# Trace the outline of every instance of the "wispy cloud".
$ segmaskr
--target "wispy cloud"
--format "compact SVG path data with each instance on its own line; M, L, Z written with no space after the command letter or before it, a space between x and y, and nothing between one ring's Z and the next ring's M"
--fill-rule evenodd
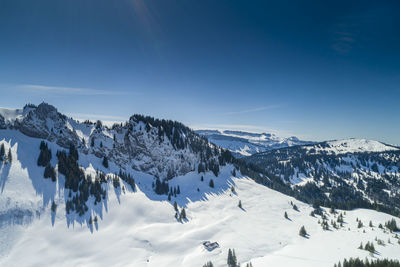
M363 29L366 30L365 23L371 19L366 13L362 13L351 14L344 16L338 18L337 22L333 25L332 34L332 43L331 48L339 54L348 54L353 48L359 40Z
M275 109L280 107L280 105L268 105L270 106L266 106L254 108L245 110L235 111L224 113L224 115L232 115L245 114L249 113L258 112L266 110Z
M20 85L17 85L17 88L20 89L29 91L37 93L56 94L73 95L107 95L124 94L125 92L110 90L103 90L84 88L69 87L53 86L42 85L28 84L24 84Z
M355 37L353 32L346 29L347 25L342 25L343 29L334 33L334 39L332 45L332 49L338 53L341 54L345 54L349 53L352 49L355 42L356 42Z

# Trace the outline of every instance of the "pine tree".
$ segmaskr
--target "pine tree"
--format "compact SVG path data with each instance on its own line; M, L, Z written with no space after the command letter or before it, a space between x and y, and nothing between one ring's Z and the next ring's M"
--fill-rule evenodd
M176 200L173 205L176 212L177 210L178 212L178 206Z
M385 223L385 227L391 231L389 232L396 232L400 230L398 227L395 219L393 219Z
M44 178L51 178L54 183L56 180L56 172L54 168L49 164L47 164L44 171Z
M198 173L204 173L205 172L205 168L203 164L204 163L200 163L198 166Z
M288 215L286 211L285 210L284 217L286 219L288 219Z
M300 229L299 234L300 236L305 237L307 236L307 233L304 226L303 225Z
M228 251L228 256L227 261L228 267L233 267L232 262L232 252L230 248Z
M11 148L9 148L8 153L7 159L10 164L12 161L12 155Z
M0 149L0 161L4 161L5 155L5 148L4 144L1 144Z
M56 212L57 206L54 201L54 199L51 206L51 211L54 212Z
M336 212L334 207L331 207L330 209L330 213L333 214L337 213Z
M214 188L214 183L213 179L210 179L209 186L212 188Z
M187 218L186 217L186 213L184 208L183 207L180 213L180 218L181 222L182 220L186 220Z
M91 138L91 142L90 146L93 147L94 147L95 143L95 138L93 137Z
M37 161L37 165L40 166L44 167L49 164L52 157L52 155L51 151L48 147L47 142L46 144L43 140L40 145L40 153Z
M238 207L242 209L242 205L241 200L239 200Z
M108 162L108 158L105 156L104 156L102 164L105 168L108 168L109 166Z
M202 266L204 267L214 267L213 263L211 261L207 262L207 263Z

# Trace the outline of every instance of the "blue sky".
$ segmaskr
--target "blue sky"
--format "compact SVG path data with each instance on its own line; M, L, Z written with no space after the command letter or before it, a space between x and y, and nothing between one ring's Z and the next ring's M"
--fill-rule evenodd
M396 1L300 1L156 0L96 0L44 1L2 0L0 4L0 107L21 107L26 103L50 102L62 112L76 117L114 121L125 120L134 112L180 121L195 128L226 128L256 131L270 131L283 135L294 135L311 140L321 140L354 137L368 138L400 144L400 50L400 4Z

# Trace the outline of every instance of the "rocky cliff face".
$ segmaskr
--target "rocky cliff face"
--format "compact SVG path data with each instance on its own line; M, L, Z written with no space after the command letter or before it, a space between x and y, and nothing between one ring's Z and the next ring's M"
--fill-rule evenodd
M63 147L68 147L72 144L76 146L79 146L80 141L76 133L66 116L58 112L56 108L46 103L42 103L36 108L34 108L30 111L21 119L15 119L14 128L17 129L27 136L44 139L54 142Z
M57 143L61 147L68 148L73 144L81 153L92 154L99 158L107 157L109 161L123 168L128 166L161 178L171 178L177 175L182 175L197 168L198 164L203 163L207 170L225 162L227 158L222 159L222 154L224 150L210 143L205 139L196 134L192 130L177 122L161 120L137 115L132 116L129 121L123 124L116 124L111 128L104 126L100 122L94 123L89 122L81 123L58 112L56 108L44 102L38 106L26 106L18 116L10 117L6 120L0 111L0 128L8 128L17 130L30 137L38 138Z

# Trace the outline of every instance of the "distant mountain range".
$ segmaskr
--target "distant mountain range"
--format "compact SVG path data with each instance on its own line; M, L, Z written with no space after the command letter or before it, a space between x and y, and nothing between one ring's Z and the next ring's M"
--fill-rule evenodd
M265 171L271 176L277 176L286 183L301 188L303 195L310 199L329 200L344 206L366 205L361 203L381 203L396 208L393 210L400 210L400 148L373 140L359 139L345 139L343 140L327 141L310 145L281 148L256 154L245 158L246 162L253 164Z
M229 150L237 157L249 156L254 154L279 148L288 147L299 145L313 144L315 142L299 140L298 138L294 136L285 138L286 137L280 137L270 133L253 133L241 131L223 130L197 130L196 133L207 138L211 142L219 146Z

